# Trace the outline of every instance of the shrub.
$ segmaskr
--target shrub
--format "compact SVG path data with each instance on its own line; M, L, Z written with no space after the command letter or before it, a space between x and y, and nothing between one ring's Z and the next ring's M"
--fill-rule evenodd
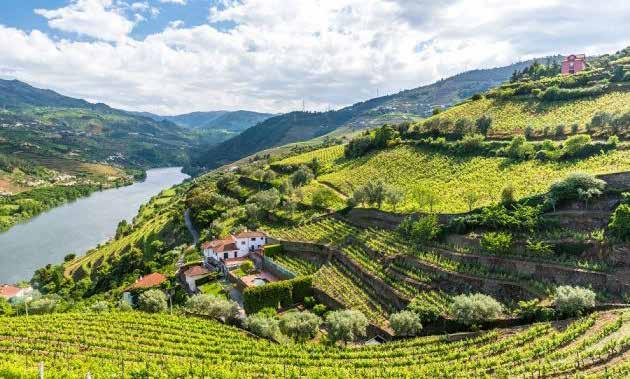
M549 308L541 306L539 299L533 299L529 301L519 301L518 306L515 310L514 313L516 316L529 322L540 321L548 321L552 319L554 315L553 310Z
M476 134L468 134L454 144L454 147L457 152L461 154L469 154L474 153L481 149L482 146L485 139L484 135L475 133Z
M309 312L304 312L292 311L286 313L280 320L279 326L281 331L288 336L299 342L303 342L312 338L316 335L319 328L322 323L321 317Z
M4 297L0 297L0 316L9 316L13 315L14 311L13 308L9 302Z
M167 298L165 294L160 290L156 289L150 289L141 294L138 299L138 308L143 311L151 313L156 313L166 311L168 307L167 302Z
M118 310L124 312L130 311L134 309L133 308L131 304L126 301L121 300L118 304Z
M427 303L425 299L416 297L408 304L407 309L415 313L419 318L421 323L427 324L435 321L439 318L440 314L436 307L431 304Z
M329 331L329 338L331 342L343 341L345 343L366 335L366 332L368 321L364 314L356 310L340 310L330 312L326 317L326 325Z
M240 268L243 272L247 273L253 270L254 269L254 265L253 262L252 262L248 260L248 261L243 262L240 266Z
M611 223L610 221L609 227L614 236L624 241L630 241L630 204L620 204L616 209L611 218Z
M316 303L316 299L315 298L311 296L308 296L304 298L303 302L305 307L309 309L313 308L314 307Z
M312 196L311 203L312 207L317 208L324 209L333 206L336 199L336 196L333 191L327 188L319 188L314 192Z
M277 309L279 305L286 306L303 301L305 297L312 296L312 276L301 276L293 279L271 283L263 286L246 288L243 294L243 298L245 311L249 314L253 314L266 307Z
M520 160L527 159L534 156L535 150L533 145L527 141L524 136L515 136L512 140L509 145L505 147L498 150L497 155L507 157L516 160Z
M309 168L305 166L301 166L296 172L292 174L290 179L292 186L296 188L307 184L315 177Z
M32 301L28 304L29 312L32 314L44 314L53 313L56 309L58 304L56 300L51 298L43 298Z
M109 309L109 303L106 301L97 301L91 306L91 310L97 313L107 312Z
M188 299L185 305L185 308L189 313L208 316L217 319L224 320L224 321L237 316L239 312L239 307L237 303L233 301L211 295L201 294L192 296Z
M515 190L513 185L509 184L502 189L501 196L501 203L507 205L509 205L515 202L515 196L514 194Z
M407 310L392 314L389 319L390 325L397 335L402 336L414 336L419 334L422 329L421 321L417 314L411 311Z
M584 310L594 307L596 295L592 290L577 286L574 287L570 286L560 286L556 288L554 298L554 306L558 313L567 316L580 316Z
M281 333L279 327L279 320L275 319L275 318L260 314L255 314L245 318L243 322L243 327L253 333L261 337L276 340L280 339Z
M546 243L542 241L536 241L529 238L526 243L526 248L531 254L539 256L549 256L553 254L553 249L551 245Z
M494 319L500 316L503 311L503 306L493 298L487 295L476 293L478 294L462 295L454 296L450 309L451 315L464 324L471 325L477 322L490 319Z
M321 317L322 316L326 313L327 309L327 307L323 304L317 304L312 308L313 313Z
M413 242L420 244L423 244L435 239L441 233L441 227L437 215L431 214L432 215L421 216L417 218L410 216L404 219L399 226L399 231L404 237L408 238Z
M563 151L566 156L571 157L575 157L583 153L586 148L588 147L592 140L590 136L583 134L572 136L566 139L563 144Z
M488 252L494 254L507 254L510 252L512 245L512 235L508 233L504 232L486 232L482 237L480 243L482 248Z
M551 185L548 197L553 199L557 202L572 200L576 200L580 198L580 190L583 192L597 193L601 194L606 184L604 181L596 178L592 175L584 173L574 173L562 180L554 183Z
M483 95L479 93L475 93L472 97L471 99L474 101L475 101L479 100L483 98Z
M482 135L486 136L492 125L492 118L489 116L484 115L480 117L475 122L475 127L476 125L478 131Z

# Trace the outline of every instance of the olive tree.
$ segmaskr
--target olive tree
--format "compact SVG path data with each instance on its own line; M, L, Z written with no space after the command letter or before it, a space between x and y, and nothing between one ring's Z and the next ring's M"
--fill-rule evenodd
M309 312L301 312L293 311L285 314L280 320L279 326L281 331L288 336L299 342L302 342L313 338L317 333L318 329L322 323L321 318L314 314Z
M163 291L156 289L150 289L141 294L138 299L138 308L143 311L151 313L157 313L166 311L168 307L167 302L167 298Z
M341 310L329 312L326 318L326 325L329 331L329 337L331 342L343 341L345 343L366 335L366 332L368 321L365 315L359 311L355 310Z
M570 316L580 315L585 310L594 306L596 295L592 290L577 286L573 287L574 286L560 286L556 288L554 296L554 306L557 312L563 315Z
M260 313L256 313L256 314L246 317L243 322L243 327L253 333L261 337L270 339L279 340L281 336L281 333L279 327L279 320L271 316L265 315Z
M451 315L464 324L471 325L477 322L485 320L492 319L499 317L503 311L503 307L500 303L490 296L478 293L476 294L463 294L454 297L450 309Z
M203 315L222 320L224 321L237 316L239 312L239 307L236 302L215 296L204 294L199 294L193 296L188 299L185 305L185 309L189 312L193 314Z
M390 325L397 335L402 336L414 336L419 334L422 329L422 326L420 318L415 312L409 310L405 310L397 313L392 314L389 319Z

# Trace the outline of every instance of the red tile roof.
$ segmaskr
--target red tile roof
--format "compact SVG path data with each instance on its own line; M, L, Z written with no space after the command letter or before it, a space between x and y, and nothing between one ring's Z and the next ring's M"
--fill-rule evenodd
M201 266L192 266L185 271L183 275L191 277L194 276L199 276L208 274L210 271L205 268Z
M7 285L0 285L0 297L5 297L3 298L9 299L17 295L21 290L21 288L15 286Z
M128 289L148 288L157 286L167 280L167 277L162 274L158 273L153 273L140 278L136 282L129 286Z
M265 237L265 233L257 231L243 231L238 233L234 236L237 238L244 238L261 237Z
M219 252L239 250L237 246L236 247L234 236L229 237L224 239L219 239L204 243L202 246L203 250L210 248L215 252Z

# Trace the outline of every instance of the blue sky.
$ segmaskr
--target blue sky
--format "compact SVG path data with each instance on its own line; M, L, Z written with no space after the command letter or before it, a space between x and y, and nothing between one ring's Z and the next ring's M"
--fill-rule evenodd
M608 0L604 6L594 6L590 0L530 0L526 2L510 2L501 0L85 0L0 0L0 78L22 80L39 87L52 89L67 95L106 103L119 108L173 114L200 110L239 109L279 112L301 109L303 100L310 111L336 108L374 97L377 88L385 94L430 83L466 70L502 66L524 59L555 54L584 53L588 56L614 51L630 45L630 6L626 0Z
M210 0L188 0L183 4L157 1L124 1L129 5L136 3L146 3L160 12L153 16L149 12L135 11L129 8L126 12L129 16L140 14L146 17L145 21L139 22L133 29L130 36L137 39L142 39L148 35L160 32L166 28L171 21L182 20L187 27L197 26L208 23L209 10L212 6L223 7L221 2ZM19 28L26 31L39 30L60 38L79 38L75 33L69 33L53 29L48 26L47 19L35 13L34 9L54 9L61 8L70 2L66 0L1 0L0 5L0 22L5 25ZM219 28L225 30L233 26L229 23L214 23Z

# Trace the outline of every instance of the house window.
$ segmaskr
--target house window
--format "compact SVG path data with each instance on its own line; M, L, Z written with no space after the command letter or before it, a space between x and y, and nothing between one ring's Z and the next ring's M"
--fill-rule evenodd
M234 252L234 258L237 258L237 252Z
M246 243L246 241L242 241L241 244L241 245L245 245Z
M251 238L251 241L255 241L255 238Z
M228 259L229 256L227 252L225 253L224 254L224 259Z

